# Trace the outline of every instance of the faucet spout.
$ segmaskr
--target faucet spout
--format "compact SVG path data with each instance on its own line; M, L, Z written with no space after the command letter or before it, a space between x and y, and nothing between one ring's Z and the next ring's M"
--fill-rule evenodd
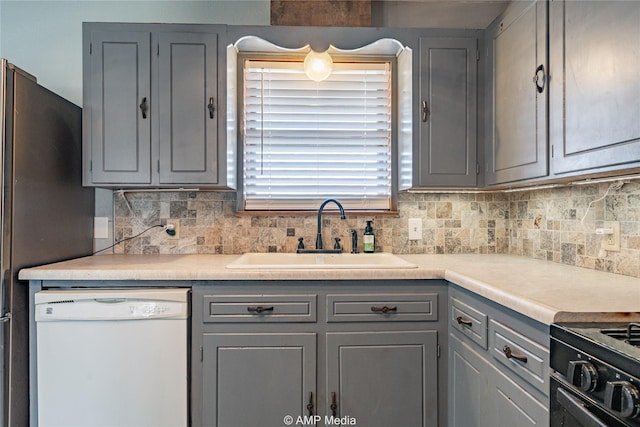
M322 216L323 210L326 205L331 202L337 205L340 212L340 219L346 219L345 213L343 207L340 202L334 199L326 199L320 206L318 210L317 219L317 229L316 246L315 244L316 249L323 249L322 234Z

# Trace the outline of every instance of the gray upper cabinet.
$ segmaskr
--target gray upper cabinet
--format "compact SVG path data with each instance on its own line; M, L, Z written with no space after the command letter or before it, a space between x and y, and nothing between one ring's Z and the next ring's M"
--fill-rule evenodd
M151 184L151 122L149 109L151 92L150 76L151 70L151 60L150 56L151 34L147 31L93 31L84 34L89 55L85 55L84 84L84 101L83 128L85 179L85 185L115 183Z
M159 52L158 83L158 102L160 155L159 164L160 184L187 183L214 184L218 181L217 136L217 35L206 33L172 33L167 32L158 34Z
M85 151L83 181L85 185L109 187L166 187L190 185L201 186L225 186L224 179L225 157L222 151L224 144L219 143L218 122L220 115L218 111L218 36L215 26L204 26L145 24L117 24L85 23L83 27L84 51L84 132L83 141Z
M487 86L486 131L485 156L487 160L486 171L486 185L499 184L547 176L548 172L547 116L547 96L549 92L547 82L547 3L543 1L516 1L487 29L488 68Z
M640 70L640 1L567 1L555 0L550 3L550 62L551 66L550 93L550 140L553 147L552 173L559 175L578 173L599 172L640 166Z
M419 175L417 187L476 187L477 180L477 39L470 37L424 37L420 39L419 114L419 164L416 168Z

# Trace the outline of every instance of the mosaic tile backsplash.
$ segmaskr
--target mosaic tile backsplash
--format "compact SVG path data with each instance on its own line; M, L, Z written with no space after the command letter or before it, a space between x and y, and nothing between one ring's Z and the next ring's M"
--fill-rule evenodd
M333 247L334 238L338 236L345 252L351 251L351 229L357 230L359 251L362 251L362 236L367 220L372 219L376 238L376 250L398 254L509 253L636 277L640 277L640 181L625 183L621 189L611 189L609 183L582 185L549 189L512 192L446 193L401 193L398 200L399 216L347 215L346 221L325 212L323 219L324 247ZM154 228L137 238L115 246L114 253L143 254L193 254L200 253L223 254L239 254L247 252L295 252L301 236L307 248L314 248L317 225L317 215L284 216L236 215L236 194L232 192L203 192L114 192L115 239L120 240L134 235L155 224L179 221L179 240L169 240L162 228ZM602 235L595 234L595 229L604 227L604 221L620 221L621 250L617 252L603 251L601 247ZM408 218L422 218L422 240L408 240Z

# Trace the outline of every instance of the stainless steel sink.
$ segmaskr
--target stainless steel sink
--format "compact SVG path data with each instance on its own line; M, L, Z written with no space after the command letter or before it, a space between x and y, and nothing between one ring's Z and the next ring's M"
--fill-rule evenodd
M399 269L418 268L416 265L392 254L387 253L359 254L325 254L303 253L246 253L225 267L232 269Z

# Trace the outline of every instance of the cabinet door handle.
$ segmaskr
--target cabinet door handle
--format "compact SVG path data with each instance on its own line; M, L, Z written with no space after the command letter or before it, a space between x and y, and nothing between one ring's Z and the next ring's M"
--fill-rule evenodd
M422 100L422 121L425 122L427 121L429 110L428 105L426 100Z
M306 404L306 408L308 412L308 416L310 416L314 415L313 410L314 410L313 399L313 392L310 392L309 395L309 401L307 405Z
M264 312L273 312L274 308L273 306L263 307L265 306L259 306L253 307L249 306L251 307L247 307L247 309L249 312L256 313L260 314Z
M145 119L147 118L148 105L147 104L147 98L145 97L143 97L139 106L140 109L142 114L142 118Z
M332 415L333 419L337 417L337 409L338 407L336 401L336 394L335 392L331 392L331 401L330 408Z
M503 346L503 352L507 358L508 359L514 359L526 364L528 360L526 356L522 355L523 354L514 353L508 345Z
M374 312L386 314L392 311L397 311L397 306L389 307L385 305L386 306L381 307L373 306L371 307L371 311Z
M544 90L546 83L546 75L543 63L537 67L535 74L533 78L533 81L536 86L537 92L541 94Z
M209 101L207 108L208 107L210 119L213 119L214 117L215 108L214 103L214 98L210 96Z
M472 321L462 316L458 316L457 318L456 316L456 321L458 324L470 327L472 326Z

